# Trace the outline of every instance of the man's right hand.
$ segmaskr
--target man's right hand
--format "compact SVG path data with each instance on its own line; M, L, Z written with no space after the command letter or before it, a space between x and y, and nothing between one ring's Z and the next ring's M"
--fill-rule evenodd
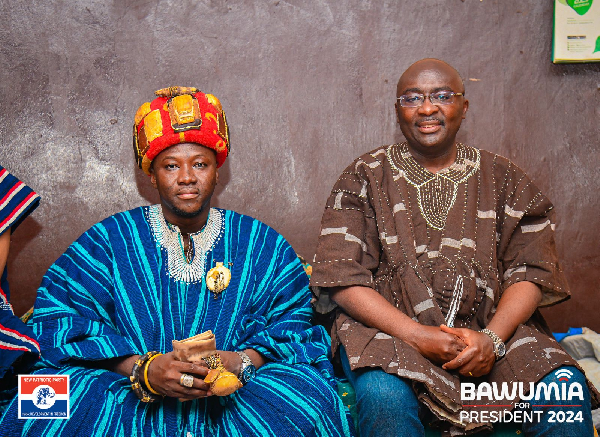
M444 332L438 327L421 325L419 329L414 331L413 335L409 338L403 340L414 348L425 357L435 363L442 364L454 359L459 353L467 347L465 343L460 338L455 335Z
M173 351L159 356L152 361L148 370L148 380L153 389L163 395L178 398L182 401L191 400L211 396L210 386L203 381L209 370L206 366L179 361L174 358ZM193 387L188 388L181 385L181 378L184 373L194 376Z
M332 288L331 297L348 315L366 326L376 328L385 333L401 339L421 353L425 357L438 364L443 364L455 358L462 350L466 348L466 344L456 336L442 331L439 327L422 325L405 314L389 302L375 290L369 287L359 286Z

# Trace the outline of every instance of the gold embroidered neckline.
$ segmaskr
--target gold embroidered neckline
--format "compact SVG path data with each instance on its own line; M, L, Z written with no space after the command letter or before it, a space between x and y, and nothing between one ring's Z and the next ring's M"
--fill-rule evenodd
M455 202L459 185L467 180L480 168L480 150L457 143L457 156L454 163L436 173L432 173L416 161L408 149L407 143L392 145L387 151L387 157L390 164L398 173L397 178L402 177L417 190L418 203L421 213L430 227L439 230L444 228L448 214Z

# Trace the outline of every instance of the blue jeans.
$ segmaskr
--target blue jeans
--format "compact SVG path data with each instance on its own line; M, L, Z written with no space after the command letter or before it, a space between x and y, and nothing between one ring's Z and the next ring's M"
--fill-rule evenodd
M343 371L355 390L357 403L358 423L361 437L382 436L382 437L399 436L421 437L425 435L424 427L419 418L419 403L409 380L387 373L378 368L362 368L352 372L344 347L339 347ZM576 398L570 401L561 400L560 405L582 405L581 407L565 408L550 407L537 407L541 405L555 405L557 400L531 400L526 402L535 406L532 411L544 410L541 422L528 422L521 424L515 424L515 428L521 427L525 436L546 437L590 437L594 436L591 412L591 402L584 375L574 367L563 367L557 370L565 369L573 372L568 384L580 383L583 389L584 400ZM549 384L554 382L561 386L554 370L540 381ZM576 414L581 411L581 421L566 422L569 413ZM557 413L562 410L566 416ZM551 410L554 414L550 415Z
M410 381L385 372L378 368L363 368L352 372L344 348L340 346L340 355L343 369L346 376L355 390L357 403L358 425L361 437L381 436L386 437L420 437L425 436L424 427L419 418L419 404Z

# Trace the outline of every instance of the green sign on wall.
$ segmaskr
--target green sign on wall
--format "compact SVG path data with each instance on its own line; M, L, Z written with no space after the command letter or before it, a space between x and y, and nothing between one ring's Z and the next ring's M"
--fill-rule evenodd
M582 62L600 62L600 0L555 0L553 45L552 62L557 63Z

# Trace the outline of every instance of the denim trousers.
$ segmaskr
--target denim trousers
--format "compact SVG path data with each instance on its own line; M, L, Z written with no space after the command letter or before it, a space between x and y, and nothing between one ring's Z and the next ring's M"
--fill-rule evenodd
M340 356L345 375L355 390L357 403L358 425L361 437L372 437L376 436L387 437L420 437L425 435L424 426L419 417L419 403L409 380L385 372L379 368L362 368L352 372L344 347L340 347ZM574 407L548 407L548 405L556 405L558 401L541 399L526 401L532 405L534 411L543 411L542 418L539 422L534 421L515 424L515 428L521 428L525 436L546 437L585 437L594 435L589 392L584 375L575 367L566 366L550 373L540 381L548 384L555 382L560 386L556 372L563 369L571 372L570 384L577 382L582 385L584 400L576 397L569 401L561 400L560 405L578 405ZM574 416L580 412L580 416Z

